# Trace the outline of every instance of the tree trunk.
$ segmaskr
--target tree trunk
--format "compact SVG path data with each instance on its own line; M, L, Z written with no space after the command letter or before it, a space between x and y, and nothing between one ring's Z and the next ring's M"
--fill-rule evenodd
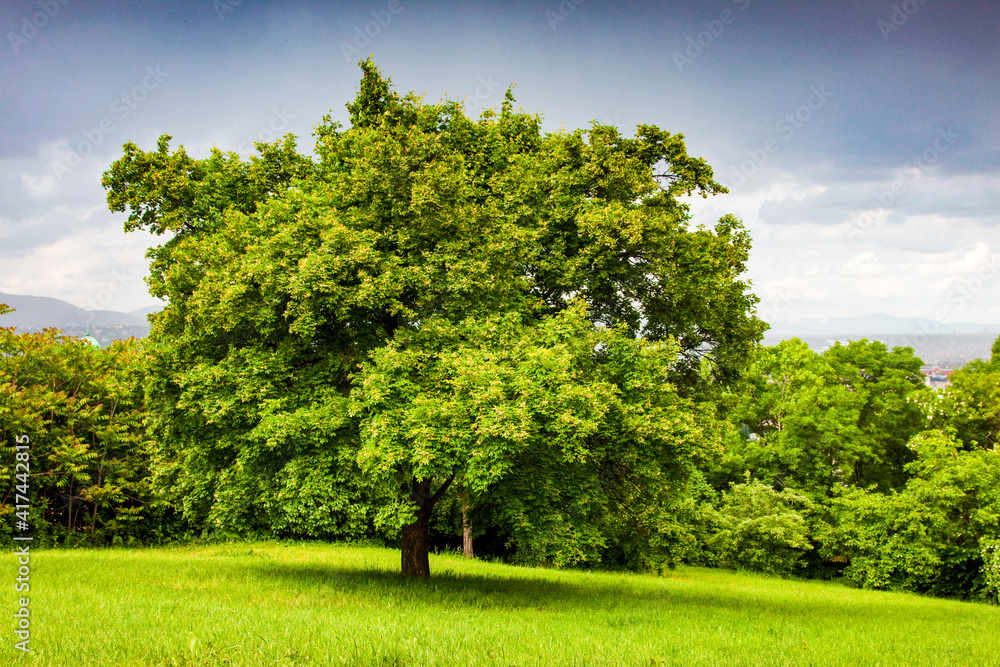
M90 530L90 535L93 536L96 528L96 515L98 511L98 503L95 497L92 515L92 520ZM102 454L102 458L97 468L97 488L100 488L102 481L102 477L104 456ZM92 440L94 437L92 433ZM95 444L95 449L96 447L96 441Z
M72 519L73 515L72 511L72 507L73 493L72 495L73 483L71 478L70 481L67 498L67 534L71 534L73 526L72 525Z
M473 548L471 517L469 515L469 507L467 495L463 493L462 500L462 515L463 537L463 555L468 558L474 557Z
M429 512L422 510L417 510L417 520L402 527L401 540L401 570L403 575L429 578L430 574L429 567Z
M404 576L416 576L429 578L429 520L434 506L449 486L454 476L452 476L442 484L436 492L431 494L432 479L413 480L411 488L410 499L416 520L402 527L401 536L401 571Z

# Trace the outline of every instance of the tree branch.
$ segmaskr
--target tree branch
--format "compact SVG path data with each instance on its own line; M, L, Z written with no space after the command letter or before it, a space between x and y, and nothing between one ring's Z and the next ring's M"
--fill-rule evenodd
M432 505L436 503L437 501L449 487L455 478L455 473L452 473L451 475L434 494L429 500Z

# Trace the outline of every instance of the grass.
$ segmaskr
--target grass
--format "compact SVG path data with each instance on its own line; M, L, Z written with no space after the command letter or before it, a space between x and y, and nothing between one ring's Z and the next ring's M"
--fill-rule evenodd
M793 581L698 568L681 568L664 576L527 569L463 559L457 556L431 556L431 581L401 579L398 551L345 546L259 543L143 550L58 550L33 553L30 573L31 654L15 651L13 630L2 633L0 665L75 665L520 665L1000 665L1000 608L896 593L860 591L835 583ZM14 628L16 557L0 555L3 627Z

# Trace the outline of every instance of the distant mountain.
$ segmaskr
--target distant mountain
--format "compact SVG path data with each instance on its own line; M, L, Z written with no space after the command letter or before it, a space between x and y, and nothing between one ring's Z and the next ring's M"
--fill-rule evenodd
M105 347L113 341L132 337L141 338L148 335L149 327L144 313L135 312L129 313L106 310L85 310L56 298L16 295L0 293L0 303L5 303L16 311L0 317L0 327L16 327L19 331L30 332L51 328L59 329L68 335L77 336L92 335Z
M147 315L158 312L162 310L164 306L163 304L160 305L147 307L129 311L129 313L137 316L141 318L144 322L147 321Z
M0 293L0 303L5 303L16 311L1 318L2 325L28 329L39 329L49 327L63 328L67 327L108 326L118 325L139 326L146 324L145 317L137 314L106 310L84 310L64 301L55 298L17 295Z
M1000 324L989 325L966 323L956 323L938 324L929 319L899 317L882 314L871 314L858 317L839 317L823 319L780 321L771 323L771 329L764 334L767 340L781 340L794 337L813 336L826 336L839 337L843 336L866 337L877 335L914 336L932 334L958 334L995 335L1000 334Z

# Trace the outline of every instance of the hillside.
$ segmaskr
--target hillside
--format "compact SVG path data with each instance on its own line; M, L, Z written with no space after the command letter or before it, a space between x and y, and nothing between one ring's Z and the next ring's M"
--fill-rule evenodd
M46 328L57 328L69 335L78 336L91 335L105 347L115 340L133 337L141 338L148 334L149 326L145 316L149 309L143 309L131 313L108 310L84 310L64 301L53 298L0 293L0 303L5 303L14 309L13 313L0 317L0 326L14 327L23 332L41 331Z
M849 588L839 583L789 580L684 566L661 576L523 568L447 555L433 555L431 580L401 578L397 550L320 544L236 543L162 549L32 551L31 657L16 655L9 640L0 650L0 660L35 665L488 665L591 666L660 665L997 665L1000 654L995 638L1000 612L995 606ZM13 582L17 563L12 557L0 562L0 575ZM17 609L12 585L4 597L6 609Z

